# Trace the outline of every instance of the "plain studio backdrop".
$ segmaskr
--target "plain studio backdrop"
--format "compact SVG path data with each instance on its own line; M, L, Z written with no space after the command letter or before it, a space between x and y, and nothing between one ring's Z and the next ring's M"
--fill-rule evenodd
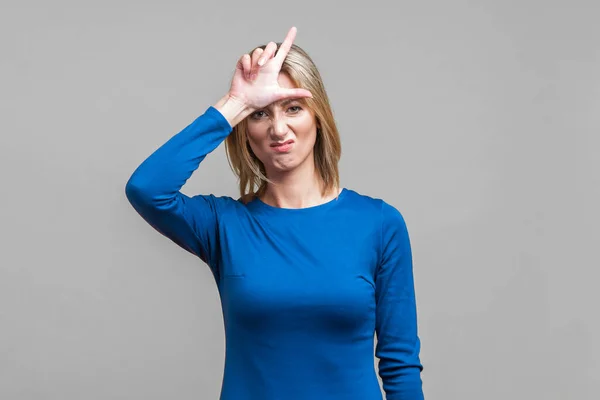
M37 1L3 1L0 16L1 79L0 160L1 181L0 324L0 398L8 400L218 399L224 365L224 331L217 289L207 266L148 226L127 202L124 189L129 176L144 159L226 93L237 59L256 45L282 40L291 26L299 27L296 43L307 50L322 72L342 137L342 186L388 201L404 214L412 240L426 398L447 400L562 399L599 399L600 335L598 280L600 233L600 4L595 1L495 1L355 2L299 1L220 2L188 1ZM209 156L181 190L185 193L237 196L237 184L221 146Z

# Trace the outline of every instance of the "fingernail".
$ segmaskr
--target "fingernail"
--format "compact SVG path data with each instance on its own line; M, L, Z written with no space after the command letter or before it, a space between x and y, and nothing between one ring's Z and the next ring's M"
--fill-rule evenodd
M262 58L258 60L258 65L261 66L264 64L264 59Z

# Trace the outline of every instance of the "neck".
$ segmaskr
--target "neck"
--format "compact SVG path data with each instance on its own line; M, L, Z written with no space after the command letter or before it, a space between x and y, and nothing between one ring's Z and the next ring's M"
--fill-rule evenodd
M303 208L315 206L322 204L332 199L337 196L339 192L336 187L331 193L322 194L323 183L313 163L305 163L305 166L283 173L268 173L267 176L273 183L269 183L261 199L264 202L272 206L282 208Z

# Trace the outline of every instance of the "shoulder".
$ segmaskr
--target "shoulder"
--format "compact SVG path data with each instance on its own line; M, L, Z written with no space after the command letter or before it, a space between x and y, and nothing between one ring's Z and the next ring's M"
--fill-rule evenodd
M359 192L352 189L344 188L344 202L350 205L358 210L364 214L371 214L369 213L377 214L380 212L382 200L378 198L367 195Z
M192 201L198 206L207 207L215 214L221 216L229 214L238 214L246 209L246 205L242 198L236 199L230 196L210 194L199 194L191 197Z
M353 204L364 213L369 213L383 225L390 224L403 224L405 223L403 215L398 208L387 201L381 198L363 194L351 189L345 189L347 200Z
M365 217L372 221L373 232L377 232L377 237L379 252L381 256L393 247L410 245L409 233L405 219L400 209L390 202L378 197L361 194L351 190L348 193L350 198L359 206L357 209L362 217Z
M403 252L410 251L410 241L404 216L398 208L382 198L361 194L354 191L349 191L349 197L360 206L361 212L366 214L365 216L371 220L373 224L373 232L376 232L377 250L380 260L387 260L397 249Z

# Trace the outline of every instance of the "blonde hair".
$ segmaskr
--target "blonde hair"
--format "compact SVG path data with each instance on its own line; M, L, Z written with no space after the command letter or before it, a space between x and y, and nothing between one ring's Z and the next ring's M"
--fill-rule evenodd
M307 89L311 92L313 98L306 98L302 100L307 107L314 112L318 128L314 151L315 168L322 181L322 191L323 195L340 186L340 181L338 164L341 156L341 141L327 94L320 74L313 61L305 51L294 43L290 49L281 68L281 72L286 74L296 87ZM246 139L247 131L247 120L245 119L235 125L225 142L226 153L230 167L237 176L239 181L239 190L241 198L245 202L253 197L262 195L266 189L269 182L262 162L255 156ZM266 45L256 47L264 49ZM282 43L277 43L278 49Z

